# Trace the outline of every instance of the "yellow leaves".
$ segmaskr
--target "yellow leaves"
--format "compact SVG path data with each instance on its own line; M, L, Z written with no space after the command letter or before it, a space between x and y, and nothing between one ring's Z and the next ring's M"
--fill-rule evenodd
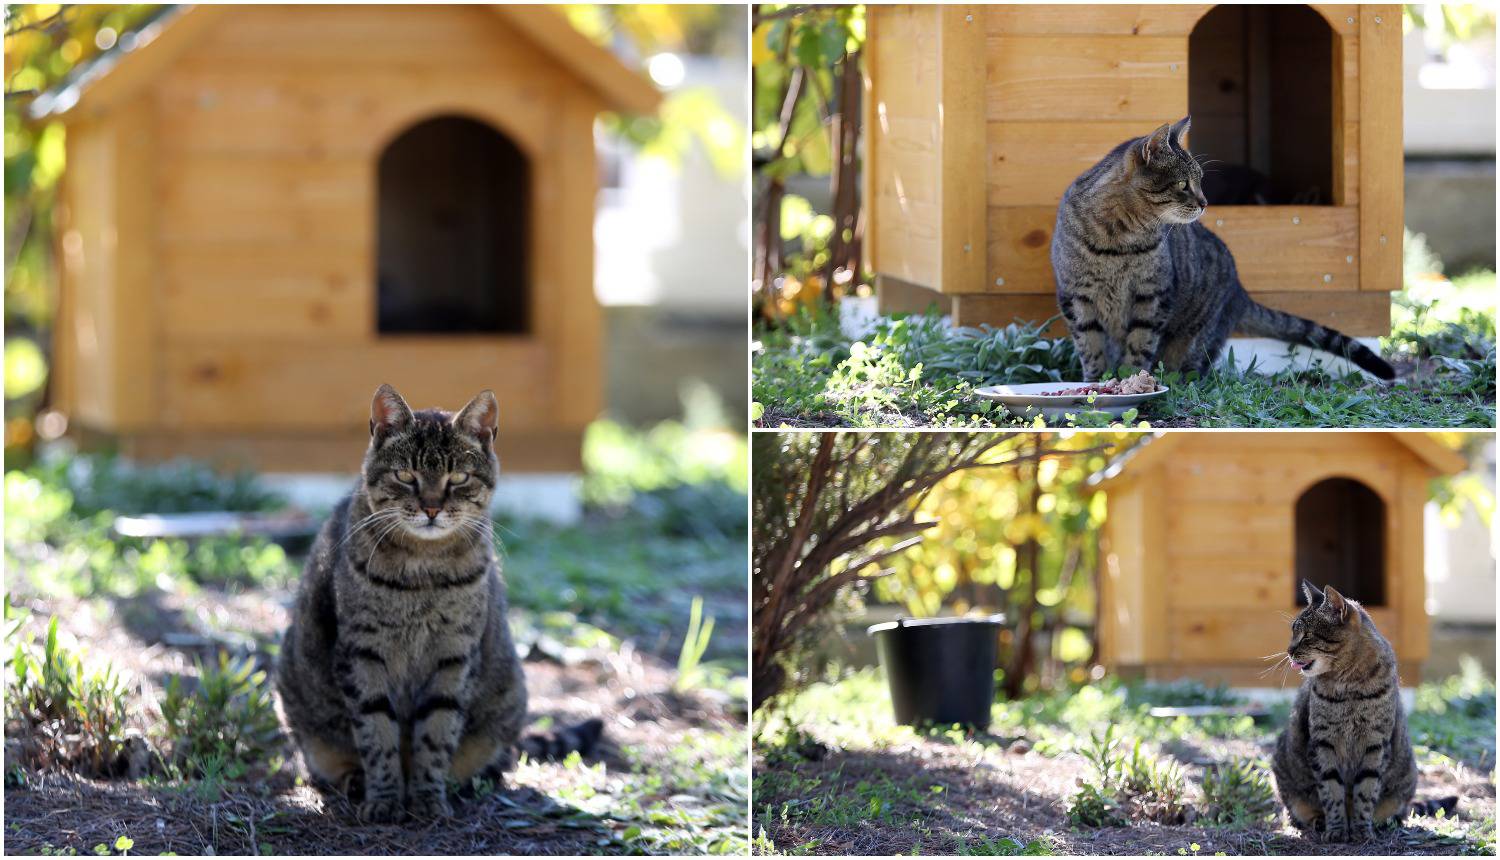
M65 130L61 122L54 121L47 124L38 137L34 148L35 162L32 175L32 184L39 189L49 189L54 186L63 173L66 159Z
M1034 513L1026 513L1014 517L1006 526L1004 532L1006 540L1014 544L1019 544L1034 538L1040 540L1050 532L1047 520L1044 516Z
M811 307L817 303L822 293L824 281L820 275L813 275L804 281L790 275L783 277L775 294L774 310L782 319L795 315L800 307Z
M769 40L772 27L771 22L766 22L756 27L752 35L751 48L751 63L755 66L759 66L775 58L776 54L769 45Z

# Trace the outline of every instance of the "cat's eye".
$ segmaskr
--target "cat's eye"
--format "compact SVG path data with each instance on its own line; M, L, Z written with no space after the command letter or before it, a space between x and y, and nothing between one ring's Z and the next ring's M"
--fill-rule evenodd
M467 472L453 472L449 477L449 485L459 485L468 481L469 477Z
M411 484L415 483L415 476L411 471L403 469L394 471L395 476L401 483Z
M1176 183L1176 188L1179 190L1186 190L1188 183L1186 180L1181 180Z

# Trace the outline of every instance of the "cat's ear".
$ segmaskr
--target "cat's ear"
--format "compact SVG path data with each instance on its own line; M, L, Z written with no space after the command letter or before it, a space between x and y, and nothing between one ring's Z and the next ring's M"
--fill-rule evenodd
M1305 578L1302 583L1303 592L1309 606L1315 608L1321 605L1325 598L1324 593L1320 591Z
M1183 139L1190 129L1191 123L1191 116L1189 115L1175 123L1170 128L1170 139L1173 146L1180 151L1186 152L1186 147Z
M372 437L378 441L395 432L409 425L413 417L412 413L406 402L396 390L388 384L382 384L375 393L371 408L370 430Z
M486 446L493 444L497 432L498 416L498 405L492 390L486 389L478 394L459 412L453 421L456 427L481 441Z
M1164 124L1155 130L1151 135L1147 136L1139 148L1138 155L1141 162L1147 165L1167 152L1170 146L1169 141L1172 125Z
M1324 588L1324 606L1337 614L1340 623L1346 622L1350 614L1350 607L1348 602L1332 585Z

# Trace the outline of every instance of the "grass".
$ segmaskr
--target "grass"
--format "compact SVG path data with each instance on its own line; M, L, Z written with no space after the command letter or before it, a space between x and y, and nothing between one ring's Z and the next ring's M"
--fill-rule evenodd
M925 427L1034 427L1049 423L1037 415L1016 413L972 395L975 388L991 385L1081 379L1081 371L1069 337L1045 337L1046 323L972 328L944 326L935 316L901 316L883 320L869 338L853 342L844 336L831 312L806 307L779 328L759 330L752 376L753 415L758 426ZM1170 392L1118 420L1098 412L1082 412L1052 422L1059 426L1326 427L1493 427L1495 419L1495 281L1493 272L1478 272L1451 281L1419 280L1395 298L1392 335L1382 341L1383 351L1404 375L1396 383L1384 384L1358 373L1334 375L1315 359L1271 374L1237 372L1227 363L1205 378L1159 373Z
M757 854L959 854L1006 846L1003 853L1128 854L1316 854L1338 849L1306 841L1282 824L1269 768L1270 746L1289 715L1286 703L1273 707L1269 721L1225 715L1197 719L1151 717L1153 706L1240 703L1234 692L1191 682L1126 685L1111 679L994 705L988 733L967 733L955 727L920 730L894 723L882 674L866 669L811 685L785 700L781 710L756 714L753 821ZM1419 687L1410 723L1423 772L1418 789L1421 796L1462 795L1459 816L1414 819L1366 849L1389 854L1482 854L1494 851L1494 683L1473 663L1466 663L1463 674Z
M294 751L277 724L267 677L303 558L278 544L232 536L188 541L119 538L109 528L116 514L190 510L275 510L279 502L247 475L222 478L194 463L139 469L105 457L48 456L6 477L7 642L7 849L20 853L109 853L124 839L131 853L490 854L742 853L746 852L745 663L743 436L673 424L642 435L610 424L590 431L588 455L603 463L585 476L586 517L571 526L510 519L497 523L518 647L527 652L528 686L536 728L598 715L608 724L604 746L592 759L520 763L503 785L474 785L454 822L424 826L363 827L345 800L314 791L300 779Z

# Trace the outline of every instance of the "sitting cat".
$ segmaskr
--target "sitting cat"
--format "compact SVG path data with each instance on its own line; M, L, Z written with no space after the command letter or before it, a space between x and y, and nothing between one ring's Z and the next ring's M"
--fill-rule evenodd
M439 410L412 411L393 387L381 385L372 401L371 437L357 486L337 506L312 547L274 676L284 717L312 777L331 786L364 786L359 816L370 823L396 820L405 810L422 817L452 814L446 790L450 779L464 786L474 775L497 779L516 748L538 758L589 750L598 739L603 725L595 719L549 738L521 737L527 706L526 686L507 620L506 591L493 550L488 506L499 470L493 445L499 411L493 393L484 390L456 415Z
M1345 357L1385 381L1395 378L1394 369L1374 352L1343 334L1313 322L1257 304L1240 284L1232 255L1222 241L1199 222L1207 204L1201 188L1203 170L1181 143L1191 120L1187 117L1172 126L1164 125L1148 136L1123 142L1070 185L1060 202L1051 250L1059 307L1070 329L1088 382L1121 365L1150 370L1161 362L1167 370L1208 372L1217 362L1229 335L1235 330L1311 347Z
M1302 587L1309 604L1294 618L1288 657L1306 679L1297 694L1288 725L1278 738L1272 764L1278 792L1293 825L1323 842L1370 841L1375 823L1404 819L1410 810L1426 815L1441 807L1452 813L1457 803L1456 797L1412 806L1417 770L1399 694L1395 653L1359 603L1346 598L1331 586L1320 591L1305 580Z

